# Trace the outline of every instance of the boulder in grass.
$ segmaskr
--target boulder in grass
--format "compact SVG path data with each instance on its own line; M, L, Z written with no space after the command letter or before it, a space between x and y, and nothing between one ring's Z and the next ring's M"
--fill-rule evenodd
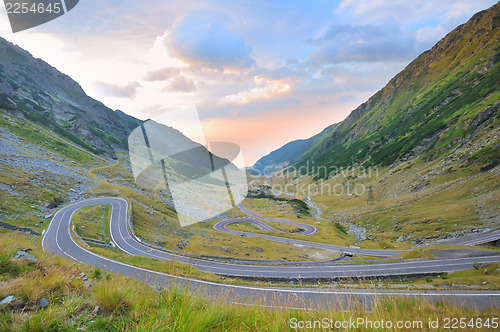
M45 308L49 306L50 304L50 302L45 298L41 298L38 302L39 307L41 308Z
M10 295L10 296L5 297L1 302L0 300L0 306L11 304L16 299L15 296Z
M474 264L473 262L473 267L477 270L482 270L480 269L491 267L491 264L487 263L485 263L475 262Z
M22 250L18 250L20 251L17 251L14 257L16 259L25 259L32 262L36 262L37 261L35 257L32 255Z
M92 313L94 314L92 315L99 315L103 313L103 310L99 307L101 306L96 305L94 308Z

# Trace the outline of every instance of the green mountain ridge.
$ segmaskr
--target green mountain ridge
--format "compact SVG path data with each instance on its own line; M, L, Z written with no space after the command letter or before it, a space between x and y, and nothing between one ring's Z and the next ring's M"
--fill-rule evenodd
M284 168L292 163L305 152L311 148L315 144L323 137L336 128L336 123L326 128L318 134L308 139L297 140L290 142L278 149L259 159L251 168L254 173L264 174L273 172L280 169Z
M288 163L298 168L310 164L329 168L348 167L357 165L370 166L386 166L416 157L431 161L443 156L456 156L462 162L466 160L482 164L485 170L497 166L500 155L497 137L500 100L500 54L500 3L490 9L477 13L465 24L458 27L442 39L430 50L423 53L366 102L362 104L332 130L326 133L309 148L293 160L276 158L272 162L278 164ZM286 146L272 153L277 157ZM329 174L315 174L320 178L327 178Z

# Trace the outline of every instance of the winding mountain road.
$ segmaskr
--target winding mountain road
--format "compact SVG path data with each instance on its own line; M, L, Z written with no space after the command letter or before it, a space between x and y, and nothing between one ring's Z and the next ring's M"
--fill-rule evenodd
M165 286L172 282L183 286L188 282L187 278L176 276L132 266L94 253L84 248L76 242L71 234L71 220L74 213L80 208L95 204L109 204L112 208L110 223L110 234L115 245L126 254L148 257L164 260L174 260L189 264L205 271L227 276L273 278L317 278L391 276L414 274L424 274L448 272L472 268L473 262L500 262L500 255L476 257L377 263L371 264L366 263L334 265L323 264L298 266L284 265L275 265L267 266L213 261L188 257L152 248L141 243L130 231L127 218L128 202L120 198L96 198L82 201L64 207L55 214L42 240L43 250L89 265L96 266L108 271L125 275L153 285ZM229 294L233 302L242 302L260 299L269 304L278 299L281 304L283 299L292 298L303 304L308 303L318 304L335 301L350 301L354 298L358 301L369 303L375 295L389 295L423 296L436 299L446 297L463 304L482 306L500 305L500 291L422 291L400 290L366 290L354 289L350 290L307 288L265 287L225 284L189 279L190 289L205 292L211 296L222 293ZM351 252L353 248L344 248Z
M318 230L314 226L307 224L284 219L270 218L257 215L240 204L239 203L238 208L250 217L237 218L225 220L217 223L213 227L214 229L234 235L260 237L272 241L319 249L324 249L336 251L348 252L354 254L359 254L369 256L389 257L403 253L405 250L387 250L365 249L346 247L321 243L292 239L278 236L274 236L256 233L238 231L229 229L225 226L235 223L244 222L250 223L259 228L266 231L270 231L279 232L279 231L266 224L263 220L282 223L299 227L299 228L303 230L294 234L311 235L315 234Z

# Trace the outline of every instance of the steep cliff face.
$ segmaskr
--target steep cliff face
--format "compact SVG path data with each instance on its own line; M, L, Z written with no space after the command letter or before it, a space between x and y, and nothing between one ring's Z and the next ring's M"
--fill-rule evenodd
M389 165L418 155L428 162L444 156L462 161L467 160L484 164L485 168L492 168L500 157L498 143L500 84L500 3L489 9L476 14L465 24L458 27L441 40L430 50L423 53L390 81L385 87L356 109L343 121L300 155L293 164L300 167L308 162L329 167L345 167L353 165ZM273 161L279 164L282 160Z
M116 148L126 148L127 135L142 122L120 111L114 111L86 95L80 85L68 76L62 73L42 60L33 58L28 52L0 38L0 107L18 117L26 118L44 126L69 139L92 152L114 156Z

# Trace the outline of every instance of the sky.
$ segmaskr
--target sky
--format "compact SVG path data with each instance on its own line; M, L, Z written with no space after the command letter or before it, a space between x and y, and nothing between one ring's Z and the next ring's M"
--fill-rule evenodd
M234 142L241 147L245 165L250 166L261 157L293 140L311 137L329 125L341 121L353 110L377 91L422 52L428 49L457 26L464 23L475 13L493 6L497 1L483 0L398 1L394 0L288 1L220 1L80 0L79 4L64 16L38 27L13 34L10 28L4 6L0 6L0 36L18 45L76 80L88 94L113 109L119 109L140 119L152 119L168 124L168 112L195 106L200 116L207 142Z

